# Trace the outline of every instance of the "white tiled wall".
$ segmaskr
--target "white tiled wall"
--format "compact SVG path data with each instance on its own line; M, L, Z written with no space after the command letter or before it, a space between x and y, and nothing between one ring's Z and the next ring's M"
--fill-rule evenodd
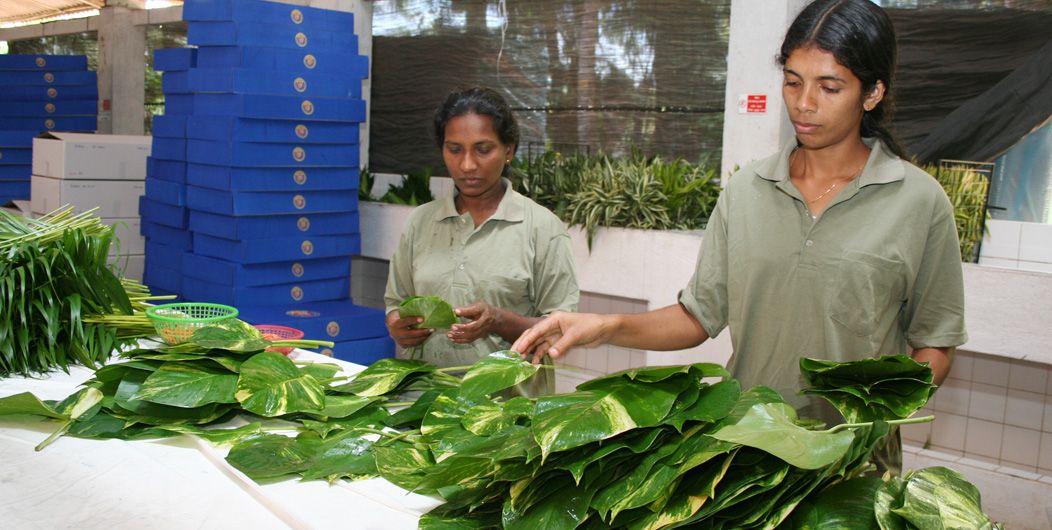
M988 220L986 226L986 231L980 250L979 265L1052 273L1052 225L1048 224L997 220Z
M933 414L935 419L933 423L904 426L903 435L906 444L933 450L989 465L1011 474L1021 472L1052 476L1052 369L1048 365L1022 360L1013 360L962 351L957 353L950 374L921 415Z

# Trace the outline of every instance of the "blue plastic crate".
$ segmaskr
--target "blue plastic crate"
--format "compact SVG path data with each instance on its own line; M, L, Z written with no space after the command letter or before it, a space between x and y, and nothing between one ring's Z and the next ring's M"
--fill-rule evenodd
M224 191L187 185L187 206L194 210L229 215L313 214L357 211L358 197L356 190L315 190L293 191Z
M0 181L25 181L30 180L32 172L31 164L24 164L22 165L0 165Z
M166 226L171 228L184 230L188 227L189 211L185 206L168 204L160 201L154 200L146 196L141 196L139 200L139 215L145 221ZM157 179L146 179L146 188L149 192L151 183L157 181Z
M158 159L151 156L147 158L148 168L148 176L154 178L182 184L186 183L187 166L185 161L181 161Z
M297 74L315 72L344 79L364 79L368 77L368 57L341 51L321 51L315 52L283 48L256 46L216 46L201 48L198 55L198 66L202 68L241 68L275 70Z
M9 54L0 56L0 70L32 70L36 71L87 70L87 58L83 55L60 55L38 54Z
M35 135L32 131L26 130L0 130L0 147L7 148L15 147L22 148L32 148L32 140Z
M4 147L0 149L0 166L7 166L14 165L23 166L32 163L32 148L12 147Z
M151 288L151 292L157 293L162 292L181 293L182 283L182 274L177 263L176 268L165 266L169 263L152 258L147 252L145 260L143 280L143 284Z
M311 237L323 235L338 235L357 234L359 230L359 212L350 212L315 214L230 216L198 211L189 211L189 230L221 238L233 240L264 239L268 237Z
M202 115L322 121L351 122L365 122L365 102L357 99L337 98L308 98L289 96L245 94L198 94L194 95L194 111Z
M195 110L195 97L191 94L165 94L164 111L165 115L175 115L188 116L194 114Z
M318 50L327 50L358 53L358 36L346 29L338 31L309 30L295 24L285 23L268 23L257 21L199 21L187 26L187 44L199 46L265 46L313 51Z
M195 186L221 190L256 191L344 190L358 189L360 180L360 171L356 168L324 167L294 168L282 167L256 168L204 165L191 163L186 168L186 182Z
M6 118L2 119L4 128L32 130L39 134L40 132L51 131L84 132L94 132L97 127L97 120L95 116L89 117L66 117L44 118Z
M147 240L145 244L145 255L147 264L152 263L165 266L171 269L181 271L183 255L189 251L182 248L175 247L151 240Z
M186 186L182 184L155 178L149 178L145 180L145 189L144 196L150 200L174 206L186 206Z
M193 250L196 254L218 258L243 264L264 263L280 261L292 261L308 258L319 258L355 255L360 252L360 236L357 234L334 236L288 237L276 237L260 239L230 240L206 235L198 232L193 232Z
M327 122L304 120L272 119L257 119L233 117L191 116L187 118L186 135L190 138L206 140L228 141L232 139L245 142L288 143L301 143L305 144L326 143L350 145L360 143L360 127L358 123L342 122Z
M351 264L350 256L257 264L241 264L187 252L183 257L182 268L184 275L211 282L236 287L263 286L349 277Z
M382 359L395 357L396 350L394 340L389 336L373 338L336 342L332 348L323 348L318 351L324 355L329 355L340 360L366 366L370 365Z
M151 156L156 159L186 161L186 140L181 138L154 137L152 140Z
M95 71L48 71L44 72L28 71L0 71L0 86L52 86L59 87L60 92L64 86L96 86L97 78Z
M184 21L226 21L259 22L270 24L287 24L309 30L344 31L353 33L354 23L354 14L347 12L292 5L283 3L253 0L193 0L184 4L182 16Z
M26 101L5 101L0 92L0 117L45 117L97 115L97 103L93 100L76 100L62 101L58 100L48 101L44 100Z
M360 158L360 149L355 145L327 144L288 144L188 139L186 150L187 162L210 165L226 165L238 167L266 167L270 166L285 167L358 167Z
M326 75L318 72L293 72L252 68L196 68L188 72L187 87L191 92L210 93L236 93L284 95L288 96L353 98L360 99L362 92L362 79L343 76Z
M289 304L278 306L239 306L239 318L253 324L267 324L287 326L303 331L306 339L342 342L376 338L389 338L385 322L384 310L356 305L349 299L316 303Z
M159 71L183 71L188 70L196 66L198 49L194 48L162 48L154 50L154 60L153 69Z
M239 287L215 283L187 276L183 276L181 293L188 299L196 301L218 303L239 307L245 305L278 305L299 302L317 302L345 298L349 290L349 280L344 278L298 282L278 285Z
M153 137L174 138L186 138L188 116L184 115L160 115L153 118L152 133Z
M147 238L147 242L151 241L186 251L193 250L193 236L188 230L169 226L154 222L148 218L142 218L140 226L141 235Z
M192 92L189 86L189 71L168 71L163 74L162 79L162 91L164 95L175 94L188 94Z
M17 180L2 180L0 183L0 205L5 204L11 200L27 200L30 196L30 180L21 181Z
M42 100L65 101L88 100L94 101L98 99L97 87L93 85L55 86L32 85L24 86L8 86L3 88L3 99L10 101L25 101Z

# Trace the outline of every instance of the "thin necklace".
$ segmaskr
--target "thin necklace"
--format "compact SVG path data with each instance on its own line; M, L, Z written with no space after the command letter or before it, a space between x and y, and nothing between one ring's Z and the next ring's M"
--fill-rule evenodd
M834 181L831 186L814 198L809 200L806 200L807 204L814 204L835 189L839 185L839 181ZM846 180L848 181L853 180L859 176L864 169L865 163L858 169L859 170L853 174L851 178ZM795 160L795 156L798 151L795 148L791 155L790 168Z

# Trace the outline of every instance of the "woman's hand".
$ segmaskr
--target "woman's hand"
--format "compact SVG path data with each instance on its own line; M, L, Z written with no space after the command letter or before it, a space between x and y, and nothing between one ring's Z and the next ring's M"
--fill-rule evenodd
M606 343L616 325L616 315L601 315L597 314L554 312L525 331L513 344L512 350L520 353L524 359L531 356L534 364L538 364L546 353L554 359L566 354L572 347L579 346L591 347Z
M390 335L399 346L406 348L420 345L432 334L434 330L425 328L421 329L412 328L417 324L423 321L423 317L400 317L398 310L389 312L386 318L386 324Z
M460 344L467 344L492 333L496 333L501 321L503 313L500 309L484 302L477 302L470 305L453 310L457 316L472 321L467 323L453 325L447 335L454 342Z

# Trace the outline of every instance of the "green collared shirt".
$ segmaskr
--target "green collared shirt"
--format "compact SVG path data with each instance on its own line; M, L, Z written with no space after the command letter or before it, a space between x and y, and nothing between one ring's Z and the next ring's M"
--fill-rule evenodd
M705 232L694 275L679 300L712 337L729 325L734 352L727 367L744 386L767 385L778 391L806 415L831 421L828 408L796 394L804 385L797 366L800 356L844 361L909 352L909 347L955 347L965 342L962 266L952 207L940 185L930 175L893 155L878 141L865 139L872 151L862 174L843 189L817 219L813 219L802 197L787 175L792 144L776 155L751 164L732 176L722 193Z
M576 311L579 297L570 239L565 224L551 212L512 189L511 183L504 179L506 191L494 214L476 229L470 213L458 214L453 195L419 206L411 213L391 262L385 298L388 313L397 309L400 302L410 296L439 296L457 308L479 301L526 316L541 316L557 310ZM438 331L423 344L423 359L440 366L469 365L488 353L510 348L510 343L493 334L469 344L456 344L449 340L443 331ZM538 391L553 392L549 370L540 370Z

